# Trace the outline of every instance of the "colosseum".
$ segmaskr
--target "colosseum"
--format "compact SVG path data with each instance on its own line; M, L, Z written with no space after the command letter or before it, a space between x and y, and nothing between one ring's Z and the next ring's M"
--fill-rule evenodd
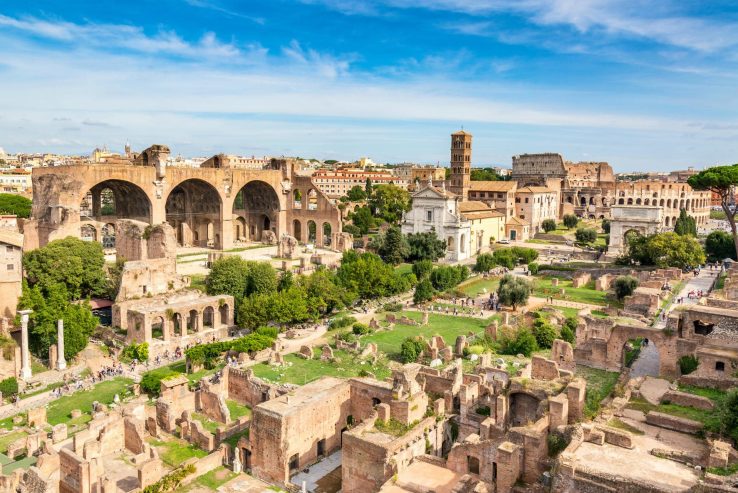
M33 172L33 205L32 218L24 228L27 249L40 247L55 239L71 236L102 242L105 247L112 247L115 243L115 224L118 219L133 219L153 225L168 223L174 228L178 245L225 250L249 241L275 240L285 234L293 235L298 241L323 246L330 246L333 234L341 231L341 211L313 184L309 175L302 174L296 162L288 159L273 159L262 169L242 168L221 153L205 161L198 167L167 166L169 147L154 144L139 154L111 163L35 168Z

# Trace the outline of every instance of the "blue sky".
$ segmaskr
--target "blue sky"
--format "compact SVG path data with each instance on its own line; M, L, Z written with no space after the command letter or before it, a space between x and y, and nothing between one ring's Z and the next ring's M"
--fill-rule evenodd
M462 126L474 134L474 165L510 164L512 154L559 151L569 160L609 161L617 171L642 170L653 171L738 162L738 2L682 0L374 0L238 1L234 0L58 1L3 0L0 4L0 145L10 152L45 151L84 153L104 144L119 150L127 138L139 150L153 143L167 143L175 153L192 156L219 152L352 159L367 155L381 162L448 163L449 134Z

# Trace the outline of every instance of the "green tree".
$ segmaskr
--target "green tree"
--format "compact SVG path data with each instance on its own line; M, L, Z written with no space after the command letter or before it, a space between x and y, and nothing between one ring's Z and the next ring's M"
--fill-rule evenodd
M613 284L613 288L618 299L623 300L627 296L632 295L638 285L638 281L635 277L631 276L619 276Z
M0 193L0 214L13 214L21 218L29 218L31 214L32 204L30 199L19 195L13 194Z
M493 255L488 253L482 253L477 256L474 268L475 271L482 273L487 272L494 268L496 265Z
M353 202L360 202L366 200L367 196L367 193L365 189L358 185L356 185L350 189L346 195L349 200Z
M213 262L210 272L205 281L206 286L206 290L209 295L216 295L225 294L233 296L235 300L240 300L248 288L250 276L250 263L238 256L227 256L219 259Z
M424 279L417 284L413 297L413 300L416 305L427 301L431 301L435 294L435 290L432 284L429 279Z
M419 260L412 265L412 271L415 275L417 280L421 281L428 278L433 269L433 265L432 261L428 260Z
M399 227L392 226L384 234L377 237L377 252L384 261L390 264L395 265L402 263L409 254L410 250L407 240L401 232Z
M499 176L493 168L472 168L470 174L470 181L502 181L505 179Z
M365 182L365 192L367 197L369 197L371 194L373 190L373 187L372 182L370 178L367 178Z
M681 209L680 214L677 220L674 225L674 232L681 236L689 235L697 237L697 229L696 222L694 218L688 215L686 209Z
M718 402L715 411L715 420L719 425L721 432L731 437L734 441L738 441L738 389L734 388L729 390L725 397Z
M505 274L500 281L498 289L498 296L501 304L508 306L512 306L514 311L516 310L517 306L526 304L530 295L531 287L527 280L520 277L509 274Z
M376 226L376 220L368 206L364 206L357 208L353 213L349 213L347 217L358 230L360 235L364 235ZM344 231L348 231L346 228L344 225ZM350 232L357 235L351 231Z
M736 224L736 213L738 213L738 208L733 205L736 187L738 186L738 164L726 166L716 166L702 171L688 178L688 183L694 190L708 190L720 197L721 205L731 229L734 243L736 251L738 251L738 230Z
M25 253L23 257L23 265L28 282L31 287L37 286L45 293L54 286L61 284L65 287L65 292L71 300L77 300L85 297L98 296L105 296L109 291L109 284L104 269L105 263L102 248L99 242L86 242L77 238L67 237L68 238L53 241L41 248Z
M575 234L575 237L578 242L588 244L593 243L597 238L597 234L596 230L589 228L578 228Z
M576 227L579 221L578 217L576 215L570 214L566 214L568 215L564 215L563 220L564 225L569 229Z
M271 293L277 291L278 283L277 275L276 271L269 262L250 262L248 272L248 281L245 294L258 293Z
M538 347L544 349L548 349L552 347L554 341L558 336L558 331L549 323L541 319L537 319L534 324L532 331L537 343Z
M536 338L530 330L524 327L516 331L510 330L503 330L499 338L500 354L504 354L513 355L522 354L528 358L532 353L538 349Z
M447 246L445 242L438 238L435 231L412 234L407 235L407 240L409 247L408 261L429 260L434 262L445 256Z
M279 279L277 286L277 291L283 291L290 288L294 282L294 278L293 274L290 270L286 270L280 274Z
M354 293L363 299L370 299L397 294L409 290L409 282L396 272L392 266L386 263L377 255L370 253L359 254L351 250L343 254L341 265L336 273L339 286L348 291Z
M649 266L656 266L661 268L670 267L688 268L700 265L706 261L705 253L697 240L690 236L680 236L672 232L644 236L636 235L628 240L628 251L618 262L623 263L629 263L634 262Z
M560 334L561 339L571 344L575 343L576 336L575 338L575 333L568 325L564 325L561 329Z
M548 233L555 230L557 226L555 220L551 219L545 219L541 224L542 229L547 233Z
M423 350L423 345L422 341L416 339L410 338L406 338L402 343L400 349L400 356L403 363L411 363L416 361Z
M511 250L515 258L519 261L524 264L528 264L532 262L538 258L538 251L532 248L513 246Z
M708 234L705 243L705 250L709 258L714 261L721 261L727 258L738 259L736 255L736 248L731 235L723 230L716 230Z
M462 265L456 266L440 266L431 271L430 280L435 289L442 291L452 288L467 278L469 273L467 267Z
M602 229L605 234L609 234L610 232L610 228L611 224L610 220L606 219L603 219L602 224Z
M409 211L411 207L411 202L409 193L405 190L395 185L389 184L375 186L370 197L369 196L368 202L375 216L380 217L390 224L394 224L400 221L403 213Z
M503 248L493 251L493 256L494 264L505 267L509 269L513 269L517 262L517 257L511 248Z
M337 311L353 303L356 297L354 293L340 288L337 280L335 274L324 267L320 267L311 276L299 276L297 283L305 292L309 300L313 300L308 304L313 305L322 303L325 306L324 311L327 313Z

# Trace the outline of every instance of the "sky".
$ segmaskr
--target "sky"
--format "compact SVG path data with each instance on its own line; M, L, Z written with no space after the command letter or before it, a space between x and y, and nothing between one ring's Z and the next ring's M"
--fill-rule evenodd
M473 165L510 165L513 154L557 151L570 161L608 161L616 171L663 171L738 162L738 3L734 0L300 0L239 1L235 0L33 0L0 1L0 146L8 152L56 152L81 155L102 146L121 151L127 139L136 151L158 142L185 156L209 156L217 153L353 160L367 155L377 162L449 163L450 133L462 128L474 134Z

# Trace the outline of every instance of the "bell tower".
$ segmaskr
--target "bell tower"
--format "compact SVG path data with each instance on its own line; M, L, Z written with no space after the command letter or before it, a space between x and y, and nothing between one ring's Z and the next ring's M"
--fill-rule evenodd
M468 192L470 184L470 177L472 142L472 135L462 130L451 134L451 156L450 165L451 169L449 191L457 195L464 201L468 199Z

